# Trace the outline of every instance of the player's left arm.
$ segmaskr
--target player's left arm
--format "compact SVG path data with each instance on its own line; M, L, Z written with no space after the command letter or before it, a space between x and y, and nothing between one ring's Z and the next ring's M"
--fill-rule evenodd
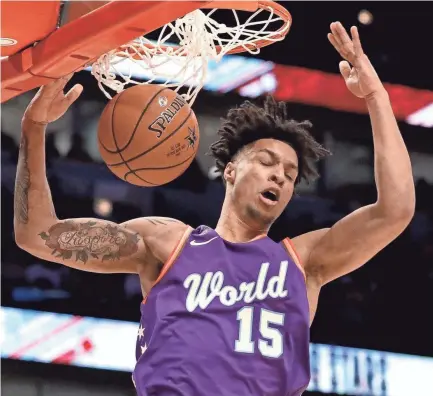
M412 219L415 209L415 191L409 155L396 121L388 95L368 58L363 52L356 27L351 28L352 40L339 22L331 24L331 33L327 36L334 47L346 61L340 62L340 71L349 90L356 96L365 100L372 125L375 163L375 179L377 191L377 199L375 203L361 208L350 214L338 222L331 229L323 229L302 235L293 240L303 259L306 273L317 280L318 284L323 285L362 266L404 231Z

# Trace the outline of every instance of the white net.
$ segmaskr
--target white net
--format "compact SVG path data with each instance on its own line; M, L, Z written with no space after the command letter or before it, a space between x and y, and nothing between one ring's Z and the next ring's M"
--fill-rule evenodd
M285 33L290 29L290 24L275 13L271 6L264 9L259 9L250 15L245 22L241 22L237 10L232 10L235 25L231 27L216 21L212 16L218 9L211 10L206 15L202 10L197 10L162 27L156 42L143 37L139 37L133 41L103 55L92 65L92 73L97 80L100 88L108 99L112 98L107 88L116 93L123 91L129 84L148 84L155 83L172 88L186 99L191 105L206 82L209 61L218 61L227 53L237 48L255 55L260 51L259 42L265 41L272 42L283 40ZM177 45L170 44L177 41ZM275 34L278 29L280 34ZM266 18L261 19L264 14Z

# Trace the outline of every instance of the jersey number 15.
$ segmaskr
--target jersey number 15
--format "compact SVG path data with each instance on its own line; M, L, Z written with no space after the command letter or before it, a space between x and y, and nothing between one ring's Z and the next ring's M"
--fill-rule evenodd
M271 325L278 326L283 326L285 314L263 309L260 309L259 330L262 338L258 339L258 349L263 356L273 358L279 358L283 353L283 337L282 333L279 329L271 327ZM239 336L235 343L235 351L241 353L254 353L255 347L255 341L252 340L252 334L254 307L247 306L240 309L237 313L237 319L239 322Z

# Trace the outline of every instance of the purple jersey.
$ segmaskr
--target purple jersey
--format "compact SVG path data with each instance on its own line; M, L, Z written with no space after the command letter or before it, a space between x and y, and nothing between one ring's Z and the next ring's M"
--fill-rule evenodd
M298 396L306 389L310 378L309 355L309 309L304 275L289 253L284 242L279 244L266 237L246 243L232 243L224 240L211 228L200 226L196 230L188 231L167 263L145 302L141 306L141 317L136 350L137 363L132 376L139 396L201 396L205 395L216 396Z

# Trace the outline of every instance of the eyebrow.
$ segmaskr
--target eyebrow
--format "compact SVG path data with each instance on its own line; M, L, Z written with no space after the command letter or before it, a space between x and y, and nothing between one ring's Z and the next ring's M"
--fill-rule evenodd
M275 160L280 160L280 157L273 151L265 148L259 150L258 153L263 152L267 153L269 155ZM289 166L290 167L296 170L298 170L298 166L291 161L286 161Z

